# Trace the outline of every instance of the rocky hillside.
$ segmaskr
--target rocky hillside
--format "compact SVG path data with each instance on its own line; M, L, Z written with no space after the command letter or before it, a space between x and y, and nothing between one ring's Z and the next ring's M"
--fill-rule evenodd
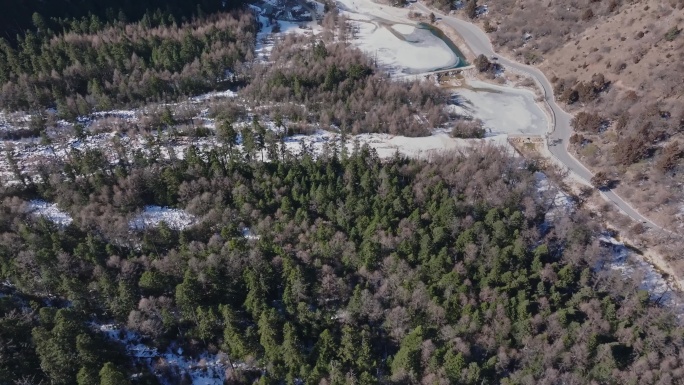
M541 5L535 0L504 0L491 4L477 20L489 32L493 42L502 51L523 61L536 64L554 81L557 98L565 103L570 112L585 112L575 123L577 134L570 145L578 157L594 171L605 171L617 184L620 193L656 221L681 232L682 182L684 141L680 133L684 130L684 82L682 78L684 71L684 1L628 0L552 0Z

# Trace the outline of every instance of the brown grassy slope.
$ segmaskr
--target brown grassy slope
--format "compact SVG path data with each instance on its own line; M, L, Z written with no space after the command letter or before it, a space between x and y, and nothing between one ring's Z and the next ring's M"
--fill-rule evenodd
M684 163L681 156L684 149L684 30L667 41L668 32L684 28L684 0L552 0L541 3L537 0L501 0L490 4L487 18L498 30L490 34L495 46L522 61L536 63L556 83L574 87L579 82L591 82L594 74L603 74L610 86L593 97L566 105L570 112L586 111L596 113L610 124L599 132L582 131L571 148L592 171L604 170L620 182L617 188L628 200L658 222L684 233L684 221L681 215L684 179ZM525 40L526 33L532 36Z

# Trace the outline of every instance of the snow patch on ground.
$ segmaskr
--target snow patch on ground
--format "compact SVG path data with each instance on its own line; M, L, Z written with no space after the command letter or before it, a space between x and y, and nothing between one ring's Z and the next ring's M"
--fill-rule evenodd
M384 158L392 157L396 153L413 158L425 158L435 155L441 155L479 145L489 143L508 147L508 143L505 136L493 136L482 140L476 139L466 139L454 138L446 133L441 132L425 137L413 137L397 136L386 134L363 134L356 137L363 144L367 144L377 151L379 157Z
M652 300L654 300L674 310L677 315L684 315L684 301L681 297L681 293L672 288L665 276L651 264L631 250L623 243L608 235L602 235L598 240L611 250L610 258L607 262L605 267L619 272L626 277L634 277L640 280L640 285L641 289L648 291Z
M535 177L537 184L537 190L541 193L549 192L554 193L552 200L553 207L560 212L550 212L546 214L567 214L573 207L573 202L570 196L560 189L552 185L545 174L541 172L535 172Z
M14 130L27 128L28 124L31 119L31 115L21 112L7 113L3 111L0 111L0 131L14 131Z
M253 5L248 6L258 14L258 18L261 28L256 37L255 55L263 61L267 61L277 39L289 33L303 34L308 35L316 35L322 31L322 27L315 22L296 22L281 20L274 20L272 23L267 16L262 15L263 11L260 7ZM272 32L277 23L279 28L279 32Z
M33 214L33 215L42 217L62 227L70 225L73 221L72 217L66 212L59 209L55 203L51 203L41 200L33 200L27 203L27 211Z
M135 361L146 364L163 385L168 383L159 370L154 370L158 366L164 366L168 368L168 372L176 378L186 374L190 377L192 385L224 385L226 376L227 364L227 358L223 353L215 354L203 353L194 358L183 355L183 349L173 345L164 352L159 352L156 348L146 345L139 334L113 324L106 324L100 325L94 324L94 328L104 334L109 338L123 344L128 354Z
M403 35L409 35L415 32L417 29L415 26L407 24L394 24L392 27L395 31Z
M217 91L208 93L191 98L192 103L197 103L213 99L231 98L237 96L236 92L229 90L224 91Z
M138 111L132 110L112 110L108 111L104 111L94 112L91 116L99 118L104 118L113 117L125 120L131 122L138 121Z
M640 284L640 288L649 292L651 299L671 309L680 317L684 317L684 296L671 285L666 276L640 255L608 234L604 234L599 237L599 242L609 251L605 260L596 266L597 270L607 269L618 272L627 279L637 279ZM545 174L536 171L535 175L538 192L551 200L552 206L546 215L544 227L547 227L557 219L572 212L575 206L570 196L553 185Z
M572 213L575 208L575 205L571 197L555 185L550 182L546 174L539 172L535 172L536 187L539 199L540 199L550 205L544 217L544 221L541 227L541 231L544 233L550 229L557 220Z
M161 222L165 222L171 229L178 230L182 230L191 226L196 223L196 217L182 210L165 207L155 206L146 206L142 212L135 218L129 222L129 228L133 230L143 230L152 227L157 227Z
M466 139L454 138L444 132L436 132L429 136L423 137L410 137L385 134L361 134L346 138L345 148L350 152L356 147L366 145L375 150L379 158L390 158L397 154L413 158L428 158L432 156L445 154L484 144L494 144L512 150L507 141L507 137L503 135L489 137L484 139ZM321 154L326 146L341 145L342 137L338 134L323 130L319 130L313 135L296 135L287 138L285 142L288 150L294 154L298 154L304 149L315 155Z
M250 228L246 227L245 226L242 230L242 233L243 237L249 240L259 240L260 238L260 236L256 235Z

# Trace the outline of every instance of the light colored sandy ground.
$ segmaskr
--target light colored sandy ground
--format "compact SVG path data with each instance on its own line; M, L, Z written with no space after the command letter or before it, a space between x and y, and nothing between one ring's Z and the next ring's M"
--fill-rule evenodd
M468 88L459 88L453 92L462 98L462 106L453 106L456 112L473 116L483 121L486 128L490 130L491 134L540 135L547 134L549 127L549 123L547 115L538 105L535 100L535 94L527 90L498 86L474 80L467 81Z

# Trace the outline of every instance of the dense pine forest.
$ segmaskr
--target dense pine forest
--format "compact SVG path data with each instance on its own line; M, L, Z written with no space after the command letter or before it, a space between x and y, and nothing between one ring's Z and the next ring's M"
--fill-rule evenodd
M223 89L234 83L236 68L252 56L257 26L253 14L241 8L230 11L228 5L234 8L236 4L226 2L226 7L219 6L220 1L194 5L190 2L165 2L162 8L148 8L146 3L157 3L141 1L132 8L114 12L112 7L106 9L105 14L89 12L82 17L58 18L59 11L68 11L70 6L60 7L60 2L46 2L46 16L37 12L28 18L33 26L21 25L23 33L16 35L16 41L0 38L0 108L38 112L51 108L56 109L61 118L72 120L93 110L104 110L125 105L137 105L151 101L167 101L216 89ZM84 12L105 7L108 2L99 6L97 2L87 6L70 4ZM136 17L129 21L126 11ZM141 15L141 6L148 10ZM23 15L16 20L27 20Z
M105 337L94 325L115 322L161 350L173 343L184 347L187 354L222 351L227 361L228 383L466 383L651 383L681 380L682 328L669 312L658 307L621 277L596 272L603 254L591 240L591 220L580 211L547 223L548 197L537 191L533 168L495 148L480 148L466 154L421 161L397 157L382 163L369 148L331 146L321 156L281 154L267 163L247 161L245 152L189 149L182 160L127 162L112 172L69 164L69 178L53 178L18 191L3 191L0 255L5 294L1 297L0 383L35 383L70 384L184 383L183 377L164 371L163 361L144 362L127 357L123 345ZM131 233L128 224L134 212L146 204L171 204L200 218L194 226L178 232L165 225ZM75 220L64 228L25 212L25 200L37 197L57 201Z
M210 373L225 384L320 385L363 384L671 384L684 382L684 330L679 319L620 273L601 268L612 255L595 239L601 228L584 208L556 208L554 187L540 188L540 167L496 147L482 146L446 155L413 160L399 155L381 160L373 149L349 138L349 134L376 132L417 136L454 123L447 94L429 82L390 80L371 59L345 42L345 23L328 10L320 36L289 36L275 43L267 60L255 60L256 35L261 26L253 11L236 2L134 1L23 1L3 15L0 45L0 109L32 112L24 142L41 142L42 154L28 159L8 145L0 197L0 385L184 385L196 383L194 375ZM296 152L286 145L292 134L308 133L330 126L341 133L315 151L303 144ZM139 225L141 212L159 205L190 218L184 225L167 222ZM137 117L92 119L91 111L138 105ZM187 96L238 87L237 96L208 102L188 100ZM57 204L62 221L36 210L37 201ZM104 147L93 145L95 137L107 137Z
M167 0L57 0L50 1L33 0L11 1L0 15L0 36L12 42L16 41L18 35L22 35L29 31L51 30L57 32L82 28L83 22L89 26L89 22L96 19L98 23L109 22L136 22L146 17L153 18L158 15L183 21L203 13L213 13L221 10L239 7L243 3L235 0L201 0L197 1Z

